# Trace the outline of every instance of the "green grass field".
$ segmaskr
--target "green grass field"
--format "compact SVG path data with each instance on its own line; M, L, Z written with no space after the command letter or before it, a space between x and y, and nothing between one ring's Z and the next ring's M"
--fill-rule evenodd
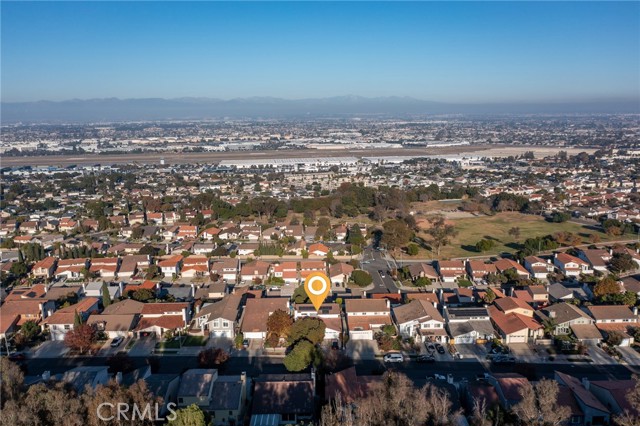
M546 235L564 231L571 232L581 237L584 244L590 243L591 236L595 234L603 241L610 239L606 234L598 230L588 228L578 224L568 222L562 223L553 223L545 221L542 217L511 212L487 216L450 220L458 233L448 246L442 248L439 257L443 259L468 256L495 255L505 252L513 253L520 249L520 243L529 238ZM474 245L482 238L496 241L496 246L490 251L484 253L476 252ZM518 242L507 233L513 227L520 227L520 236ZM420 257L428 257L432 255L428 250L421 249ZM429 241L429 236L420 232L419 236Z

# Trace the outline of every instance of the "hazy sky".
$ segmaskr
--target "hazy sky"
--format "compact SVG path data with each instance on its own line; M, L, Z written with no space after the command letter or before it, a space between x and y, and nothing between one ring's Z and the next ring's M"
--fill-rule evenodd
M3 101L60 100L75 98L118 97L122 98L202 96L224 98L266 96L290 98L319 97L351 94L365 96L407 96L436 101L467 102L575 100L605 98L638 98L640 94L640 2L556 2L352 3L282 3L56 2L2 2L1 88Z

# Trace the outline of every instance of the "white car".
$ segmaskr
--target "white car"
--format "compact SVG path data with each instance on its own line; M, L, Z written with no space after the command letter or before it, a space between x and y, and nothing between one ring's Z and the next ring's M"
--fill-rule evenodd
M400 363L404 361L403 355L399 353L392 353L384 355L383 360L384 362L395 363Z

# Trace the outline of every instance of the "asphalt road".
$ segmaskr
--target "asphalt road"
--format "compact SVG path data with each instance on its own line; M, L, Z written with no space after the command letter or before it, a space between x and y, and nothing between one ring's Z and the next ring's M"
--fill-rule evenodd
M369 293L396 293L398 289L393 280L389 275L389 263L382 252L375 250L371 247L367 247L364 251L363 256L363 260L361 263L361 267L371 275L375 289ZM380 271L384 271L381 275Z
M403 372L419 386L425 383L428 375L439 374L445 375L451 373L455 380L467 379L472 380L485 372L496 373L516 372L534 380L553 377L555 371L560 371L580 378L585 377L592 380L629 379L634 371L622 365L592 365L588 363L565 364L545 363L530 364L518 363L510 365L495 365L473 361L453 361L422 364L411 361L395 364L386 364L379 360L359 360L354 363L359 375L379 375L389 368ZM263 374L278 374L287 373L280 357L233 357L219 370L222 375L236 375L244 372L253 377ZM107 357L78 357L74 358L40 358L28 360L26 364L26 375L40 375L45 371L49 371L53 374L58 374L77 366L101 366L107 363ZM162 356L152 358L151 364L154 372L179 374L188 369L198 367L196 356ZM149 357L130 357L136 367L147 365Z

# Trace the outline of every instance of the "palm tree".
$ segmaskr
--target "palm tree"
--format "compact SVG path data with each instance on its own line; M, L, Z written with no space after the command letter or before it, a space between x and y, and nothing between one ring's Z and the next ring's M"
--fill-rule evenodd
M555 319L553 318L549 318L543 321L543 328L546 336L553 336L555 329L558 325Z

